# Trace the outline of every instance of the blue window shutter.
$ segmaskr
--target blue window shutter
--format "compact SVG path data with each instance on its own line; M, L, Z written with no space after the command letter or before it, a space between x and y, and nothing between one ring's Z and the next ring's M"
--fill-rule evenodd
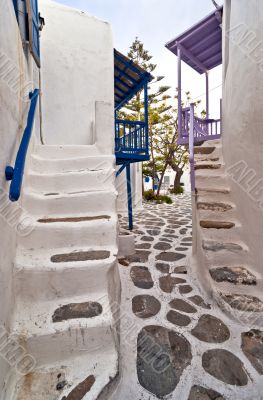
M18 0L13 0L13 3L16 15L16 16L18 20Z
M30 51L35 61L39 68L40 66L40 49L39 28L39 21L38 4L38 0L26 0L28 16L29 28L29 45Z

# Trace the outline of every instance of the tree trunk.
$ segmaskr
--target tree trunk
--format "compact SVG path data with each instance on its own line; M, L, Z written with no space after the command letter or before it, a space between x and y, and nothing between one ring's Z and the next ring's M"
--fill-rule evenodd
M176 172L175 178L174 181L174 190L176 190L176 188L180 187L180 184L181 178L183 174L183 170L179 169Z
M161 174L161 176L159 182L157 193L157 196L159 196L163 180L166 170L168 166L168 162L166 162Z

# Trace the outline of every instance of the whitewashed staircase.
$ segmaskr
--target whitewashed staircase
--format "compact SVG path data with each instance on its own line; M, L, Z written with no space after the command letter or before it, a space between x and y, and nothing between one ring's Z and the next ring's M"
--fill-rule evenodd
M260 288L262 279L253 269L253 259L248 247L242 240L242 228L236 207L232 200L228 176L225 168L220 140L214 140L195 147L196 191L193 212L194 241L193 246L194 263L198 277L204 287L216 300L223 310L244 323L248 322L258 326L263 310L262 295Z
M118 373L118 358L117 319L120 288L116 257L118 249L117 244L118 225L116 207L114 156L93 155L88 146L37 146L30 159L23 190L22 205L30 217L26 232L32 231L24 236L18 236L17 253L14 265L15 307L11 330L16 339L36 361L36 366L32 372L23 376L13 372L6 386L6 392L1 396L5 400L68 400L80 398L87 400L96 399Z

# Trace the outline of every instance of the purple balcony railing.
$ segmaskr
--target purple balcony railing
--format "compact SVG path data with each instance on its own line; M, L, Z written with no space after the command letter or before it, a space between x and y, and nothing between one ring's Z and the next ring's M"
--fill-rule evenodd
M198 143L209 140L217 139L221 137L221 119L204 119L197 117L194 114L193 121L193 125L194 143ZM190 125L190 107L181 109L181 130L179 133L178 144L182 145L189 143L189 135L191 126Z

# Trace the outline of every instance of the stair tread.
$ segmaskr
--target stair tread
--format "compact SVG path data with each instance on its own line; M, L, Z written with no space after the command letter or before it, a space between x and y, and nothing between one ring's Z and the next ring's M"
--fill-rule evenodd
M19 247L17 253L15 264L15 268L19 270L28 268L33 269L37 272L38 270L42 271L48 269L53 270L59 268L70 268L78 266L87 266L87 263L96 264L100 265L106 263L112 263L116 259L117 255L117 246L105 246L101 247L91 246L93 247L83 248L76 247L68 248L63 248L49 249L51 248L43 249L26 249ZM83 261L59 262L55 263L51 261L51 257L56 255L63 254L71 254L81 252L92 252L95 251L102 251L108 252L109 256L105 258L106 257Z
M77 296L69 298L58 298L53 300L34 302L19 299L16 305L15 312L15 319L11 324L13 332L17 333L22 331L27 337L36 335L39 336L51 335L59 331L67 331L69 328L74 329L89 328L101 326L107 326L113 324L113 317L107 292L100 292L96 293L92 292L81 296ZM88 311L86 306L86 316L78 317L74 315L70 318L59 321L53 321L54 314L59 308L75 304L81 305L88 302L93 303L93 310L95 310L95 303L101 306L102 310L98 315L91 314L92 305ZM99 308L96 304L97 310Z
M30 400L46 400L50 398L54 399L70 397L72 399L76 397L72 397L75 390L85 399L89 396L94 399L98 397L101 392L103 387L106 387L117 374L118 358L116 350L106 344L103 348L103 353L100 348L92 351L92 356L84 350L82 355L75 357L71 356L65 360L39 367L30 373ZM29 400L28 391L29 384L27 375L23 376L14 374L10 376L10 382L3 391L6 399L19 400ZM61 384L61 390L58 391L58 384Z

